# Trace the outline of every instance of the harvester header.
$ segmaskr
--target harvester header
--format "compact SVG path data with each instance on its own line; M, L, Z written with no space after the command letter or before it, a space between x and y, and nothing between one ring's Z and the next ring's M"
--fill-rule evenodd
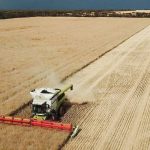
M25 126L31 127L29 126L34 126L46 128L51 128L63 130L70 132L74 131L73 130L73 128L72 124L67 124L55 122L45 121L37 120L33 119L29 119L16 117L6 116L7 117L3 116L0 116L0 123L10 124L14 125Z

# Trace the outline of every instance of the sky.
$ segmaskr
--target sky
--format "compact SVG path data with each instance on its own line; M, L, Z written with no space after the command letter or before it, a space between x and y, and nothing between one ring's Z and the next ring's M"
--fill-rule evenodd
M0 9L54 9L75 9L150 9L150 0L0 0Z

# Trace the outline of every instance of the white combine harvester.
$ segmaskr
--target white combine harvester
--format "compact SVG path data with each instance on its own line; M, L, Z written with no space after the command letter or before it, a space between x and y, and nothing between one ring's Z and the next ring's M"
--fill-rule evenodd
M32 106L32 111L33 117L34 119L45 120L49 118L50 116L52 119L53 120L57 120L59 116L63 116L65 112L65 108L64 104L66 100L65 93L67 90L71 89L71 90L73 89L73 85L71 85L62 90L60 89L42 88L32 90L30 93L31 94L33 99Z

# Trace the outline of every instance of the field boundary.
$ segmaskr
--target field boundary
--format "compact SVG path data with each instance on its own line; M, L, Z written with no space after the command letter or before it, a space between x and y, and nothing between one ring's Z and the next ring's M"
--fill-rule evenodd
M66 81L64 80L66 80L71 77L75 74L79 72L87 67L102 57L113 50L114 49L116 48L123 43L131 38L135 35L139 33L148 27L150 25L147 25L147 26L141 29L130 36L118 44L112 48L103 53L94 59L89 62L85 65L84 65L80 68L71 73L63 78L61 81L62 83Z

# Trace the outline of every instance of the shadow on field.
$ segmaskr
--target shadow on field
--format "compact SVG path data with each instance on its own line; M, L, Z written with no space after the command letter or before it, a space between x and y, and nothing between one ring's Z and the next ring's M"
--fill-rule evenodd
M58 122L68 123L72 123L73 125L77 125L80 121L92 107L92 104L91 104L87 102L81 103L81 104L69 102L71 101L67 100L64 104L65 109L65 113L64 115L59 117L58 120ZM28 101L30 102L24 104L17 109L12 112L9 114L7 115L12 116L13 116L25 118L32 118L32 100ZM50 119L51 121L51 118Z

